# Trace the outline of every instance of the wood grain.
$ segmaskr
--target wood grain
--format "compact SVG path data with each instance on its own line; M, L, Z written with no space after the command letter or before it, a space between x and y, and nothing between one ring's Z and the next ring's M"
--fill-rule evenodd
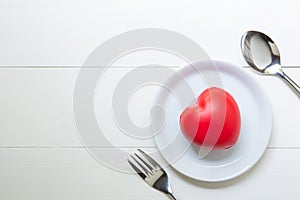
M96 199L155 199L159 200L165 198L158 192L154 191L144 183L139 177L134 174L125 174L115 171L104 166L89 156L87 152L83 149L0 149L0 162L1 166L0 175L0 199L59 199L66 200L70 199L75 200L85 199L89 200ZM292 150L267 150L262 160L251 170L247 173L239 177L228 182L214 183L207 183L195 181L187 178L177 173L170 167L166 168L171 180L173 188L181 199L195 199L195 197L202 197L208 199L214 199L237 200L242 198L263 200L264 199L277 199L284 198L294 199L299 196L299 192L298 188L300 175L299 171L300 163L300 150ZM151 149L145 149L146 152L151 151Z
M56 69L40 68L30 69L0 69L0 89L2 96L0 99L0 110L3 114L0 118L0 147L78 147L82 146L78 136L73 114L73 92L76 78L80 69ZM296 133L295 126L298 122L298 113L300 113L299 101L289 88L281 81L274 77L268 77L256 75L250 69L244 68L247 73L258 81L265 90L271 101L273 113L273 130L272 137L269 147L284 148L288 148L300 147L300 136ZM111 114L111 100L114 88L120 78L132 69L113 68L103 77L101 85L98 89L103 95L96 99L96 105L100 108L95 112L102 113L99 117L100 123L101 127L115 146L122 147L132 147L141 146L155 147L153 140L145 140L135 139L124 134L116 125ZM152 105L150 100L155 94L155 90L142 90L139 98L135 105L131 110L133 120L142 125L149 123L148 118L148 108ZM286 72L293 76L296 81L300 82L300 72L299 68L286 68Z
M85 1L79 0L74 1L66 0L61 1L31 0L24 2L16 0L0 0L0 65L7 66L29 65L34 66L68 66L81 65L92 51L103 42L120 33L139 28L160 28L172 30L185 35L199 44L209 55L213 59L228 61L240 65L245 64L240 52L240 37L249 29L259 30L268 33L277 43L282 54L282 64L287 65L299 65L300 40L299 36L300 30L299 26L300 18L296 1L289 0L273 3L257 0L246 3L230 0L226 2L215 0L203 2L190 0L182 2L178 0L162 2L158 0L148 1L133 0L129 3L116 0L106 1L89 0ZM170 61L172 65L179 63Z

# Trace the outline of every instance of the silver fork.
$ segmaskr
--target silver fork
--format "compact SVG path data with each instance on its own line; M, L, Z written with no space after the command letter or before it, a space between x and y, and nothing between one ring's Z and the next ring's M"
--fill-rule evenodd
M127 159L129 163L131 166L140 177L149 185L157 190L162 192L168 196L170 200L179 200L174 194L171 187L169 183L167 174L161 167L158 163L147 154L140 149L137 149L137 152L133 154Z

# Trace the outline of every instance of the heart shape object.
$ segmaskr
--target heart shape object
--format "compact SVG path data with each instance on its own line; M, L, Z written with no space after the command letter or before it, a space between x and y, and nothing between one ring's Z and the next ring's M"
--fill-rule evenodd
M182 131L187 139L193 144L198 147L202 146L215 149L226 149L232 147L237 141L239 136L241 124L241 118L239 109L238 105L234 99L229 93L222 89L216 87L212 87L207 89L201 93L196 102L196 103L186 108L182 113L180 117L180 126Z

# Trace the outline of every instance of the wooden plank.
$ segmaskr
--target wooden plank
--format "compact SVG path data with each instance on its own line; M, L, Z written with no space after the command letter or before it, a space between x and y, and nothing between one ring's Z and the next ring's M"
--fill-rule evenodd
M0 111L2 114L0 118L0 146L4 147L9 146L15 146L68 147L72 147L82 146L79 139L74 121L72 101L73 97L74 86L79 69L0 69L0 89L1 93L0 104ZM286 85L279 80L273 77L266 77L253 74L249 69L243 69L257 80L265 90L271 101L274 121L272 138L269 147L300 147L300 137L297 133L295 127L299 121L298 114L300 111L299 100ZM101 127L104 133L115 146L131 147L143 145L144 146L153 147L155 143L151 140L142 140L129 137L119 130L112 118L111 111L111 98L114 86L118 83L119 78L126 74L130 68L124 69L119 68L110 70L103 78L101 86L98 91L100 91L106 95L95 99L96 105L96 112L101 114L98 119L103 122ZM134 102L134 106L130 106L129 111L134 122L141 126L149 124L148 110L151 106L151 100L155 95L155 90L145 88L145 90L141 90ZM289 68L285 71L290 74L296 81L300 82L300 72L299 68Z
M91 0L87 2L66 0L55 2L29 0L25 2L14 0L2 0L0 4L0 66L30 65L39 66L44 65L49 66L68 66L81 65L92 51L103 42L116 35L126 31L146 27L157 27L172 30L185 35L201 45L213 59L226 60L241 65L245 64L240 52L240 38L245 31L254 29L266 32L278 43L283 56L283 63L287 65L295 65L299 64L298 56L300 39L299 38L300 30L299 25L300 17L297 4L294 0L290 0L272 3L255 0L248 4L231 0L226 2L214 1L205 2L185 1L167 1L163 3L157 0L149 1L144 0L140 1L122 2L117 0L107 1L95 1ZM173 62L169 60L170 64L179 64Z
M84 149L72 148L33 149L15 148L9 149L0 149L0 199L28 200L31 199L59 199L66 200L70 199L74 200L78 199L138 199L157 200L165 198L160 193L153 190L142 181L137 175L120 173L106 167L94 160ZM236 200L242 199L249 200L256 199L260 200L269 199L273 199L278 200L283 198L296 199L299 195L299 187L300 174L299 170L300 164L300 151L299 150L268 150L261 161L252 169L247 173L231 181L218 183L207 183L195 181L187 178L179 174L169 167L166 169L169 175L174 190L181 199L194 199L200 197L203 199L213 199ZM136 149L125 149L131 152ZM145 149L148 153L152 149Z

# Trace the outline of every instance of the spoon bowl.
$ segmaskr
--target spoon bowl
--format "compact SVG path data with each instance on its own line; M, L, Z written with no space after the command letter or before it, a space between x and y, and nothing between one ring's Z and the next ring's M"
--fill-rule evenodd
M300 97L300 89L298 85L290 78L286 75L282 69L280 59L280 55L279 50L277 46L271 38L263 33L256 31L248 31L242 36L241 43L241 49L244 57L246 61L250 66L252 68L258 72L265 75L271 75L279 77L286 82L295 93Z

